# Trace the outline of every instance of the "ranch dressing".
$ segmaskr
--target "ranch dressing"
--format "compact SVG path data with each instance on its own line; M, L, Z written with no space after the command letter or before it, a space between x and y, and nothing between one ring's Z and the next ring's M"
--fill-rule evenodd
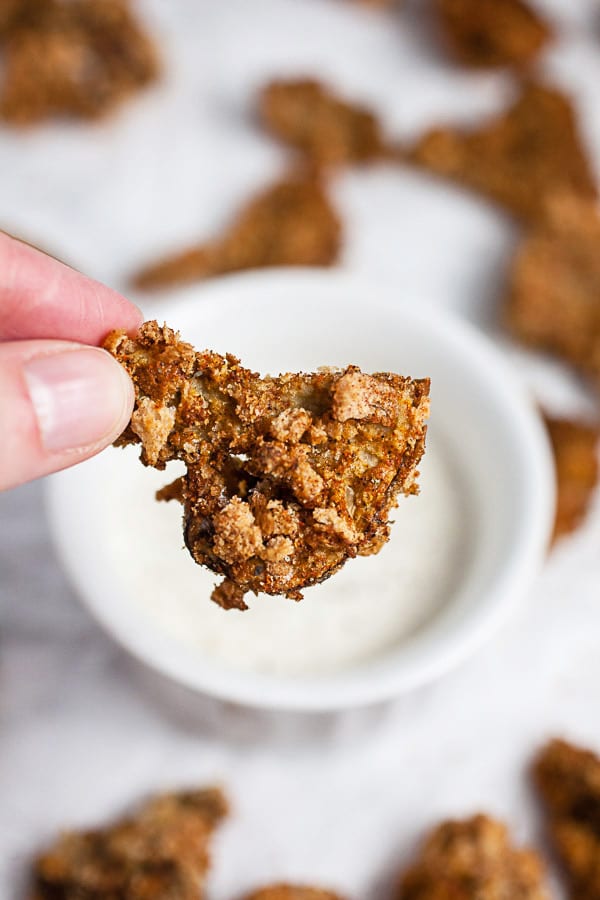
M400 497L389 542L378 555L350 560L343 569L323 584L307 589L301 602L263 595L248 597L249 611L224 611L208 599L217 576L195 564L183 546L180 504L155 502L154 491L179 474L178 464L170 465L165 473L143 468L137 460L137 450L120 451L106 496L106 515L111 517L109 542L110 564L114 566L138 612L203 657L235 669L283 675L305 676L338 671L374 659L417 632L443 605L457 581L464 560L465 546L463 497L456 473L441 441L430 441L420 468L421 493L415 497ZM122 514L115 520L115 503Z

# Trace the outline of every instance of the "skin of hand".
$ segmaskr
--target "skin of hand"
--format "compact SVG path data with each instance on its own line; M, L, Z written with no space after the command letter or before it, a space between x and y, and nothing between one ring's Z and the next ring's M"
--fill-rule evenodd
M98 346L111 329L120 328L134 334L143 320L138 308L114 291L80 274L49 256L0 232L0 491L67 467L90 457L111 443L127 425L133 408L134 394L132 383L122 367L106 352Z

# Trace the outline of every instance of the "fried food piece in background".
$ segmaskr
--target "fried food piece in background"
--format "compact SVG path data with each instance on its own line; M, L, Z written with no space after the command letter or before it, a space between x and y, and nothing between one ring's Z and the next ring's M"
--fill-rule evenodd
M546 886L544 867L538 855L530 849L517 849L511 844L506 827L501 823L484 815L478 815L466 820L442 822L427 836L417 860L402 877L397 895L398 900L497 900L503 898L514 900L551 900Z
M600 444L600 429L580 422L545 417L546 423L551 440L555 459L557 484L557 507L553 540L576 530L585 518L600 477L598 452Z
M545 204L548 197L558 191L569 192L591 200L597 198L597 188L579 131L575 112L570 99L558 90L539 84L524 84L517 100L508 110L479 129L467 131L447 127L433 130L425 134L408 155L409 161L479 192L489 199L498 203L517 217L534 221L545 215Z
M207 351L197 352L168 327L147 321L134 340L122 332L112 332L104 346L124 365L134 382L137 400L130 424L116 444L142 443L142 463L161 469L173 458L184 461L188 473L162 496L183 498L185 542L194 560L226 578L211 597L225 608L245 609L244 593L261 591L301 600L301 590L334 574L349 558L377 553L389 538L389 514L400 494L416 494L416 468L424 451L429 383L384 372L368 376L355 367L263 378L240 365L236 358Z
M275 884L258 890L246 896L243 900L340 900L339 896L329 891L317 888L285 884Z
M0 41L14 28L19 19L19 16L24 6L29 5L32 0L3 0L0 3Z
M301 153L315 166L324 166L366 162L382 155L384 144L379 123L373 113L364 106L351 104L343 100L318 81L310 79L273 81L264 88L259 98L259 115L262 122L270 133Z
M341 223L320 182L309 174L298 174L284 179L262 191L243 208L225 234L211 242L198 245L169 257L140 271L132 281L136 288L146 290L163 288L240 270L282 266L330 266L338 259L342 237Z
M450 53L459 62L472 67L492 67L508 65L521 65L532 62L551 37L551 28L522 0L434 0L434 8L439 20L443 39Z
M200 900L203 894L203 883L210 863L209 850L210 838L216 826L227 813L227 804L220 789L208 789L159 796L146 803L137 814L102 830L68 833L61 837L54 846L36 861L34 869L34 886L29 900L80 900L84 898L113 898L121 900Z
M600 896L600 758L590 751L576 747L562 740L553 740L542 750L534 764L534 780L547 815L549 833L569 883L571 896L583 900L597 900Z
M159 66L155 48L130 11L126 0L26 0L16 25L10 29L3 43L4 69L0 98L0 118L14 125L26 126L54 116L69 116L92 119L105 115L135 91L147 85L158 76Z
M568 194L561 193L550 198L545 207L545 218L525 237L517 254L512 269L506 313L506 322L513 335L528 345L554 354L600 381L600 218L596 204Z

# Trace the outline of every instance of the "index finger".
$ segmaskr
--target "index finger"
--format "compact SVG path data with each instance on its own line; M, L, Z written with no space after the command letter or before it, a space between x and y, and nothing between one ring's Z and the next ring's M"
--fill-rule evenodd
M137 330L144 317L136 306L115 291L79 273L44 253L0 232L0 341L42 338L62 339L96 345L100 344L110 330L118 328L131 332Z

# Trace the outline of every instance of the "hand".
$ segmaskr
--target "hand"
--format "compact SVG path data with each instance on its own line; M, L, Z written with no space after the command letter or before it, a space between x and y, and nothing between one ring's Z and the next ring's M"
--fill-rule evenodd
M50 257L0 232L0 490L64 468L90 457L112 442L126 426L133 408L133 386L123 368L107 353L97 347L112 328L120 328L133 332L141 325L142 315L135 306L115 292L85 277Z

